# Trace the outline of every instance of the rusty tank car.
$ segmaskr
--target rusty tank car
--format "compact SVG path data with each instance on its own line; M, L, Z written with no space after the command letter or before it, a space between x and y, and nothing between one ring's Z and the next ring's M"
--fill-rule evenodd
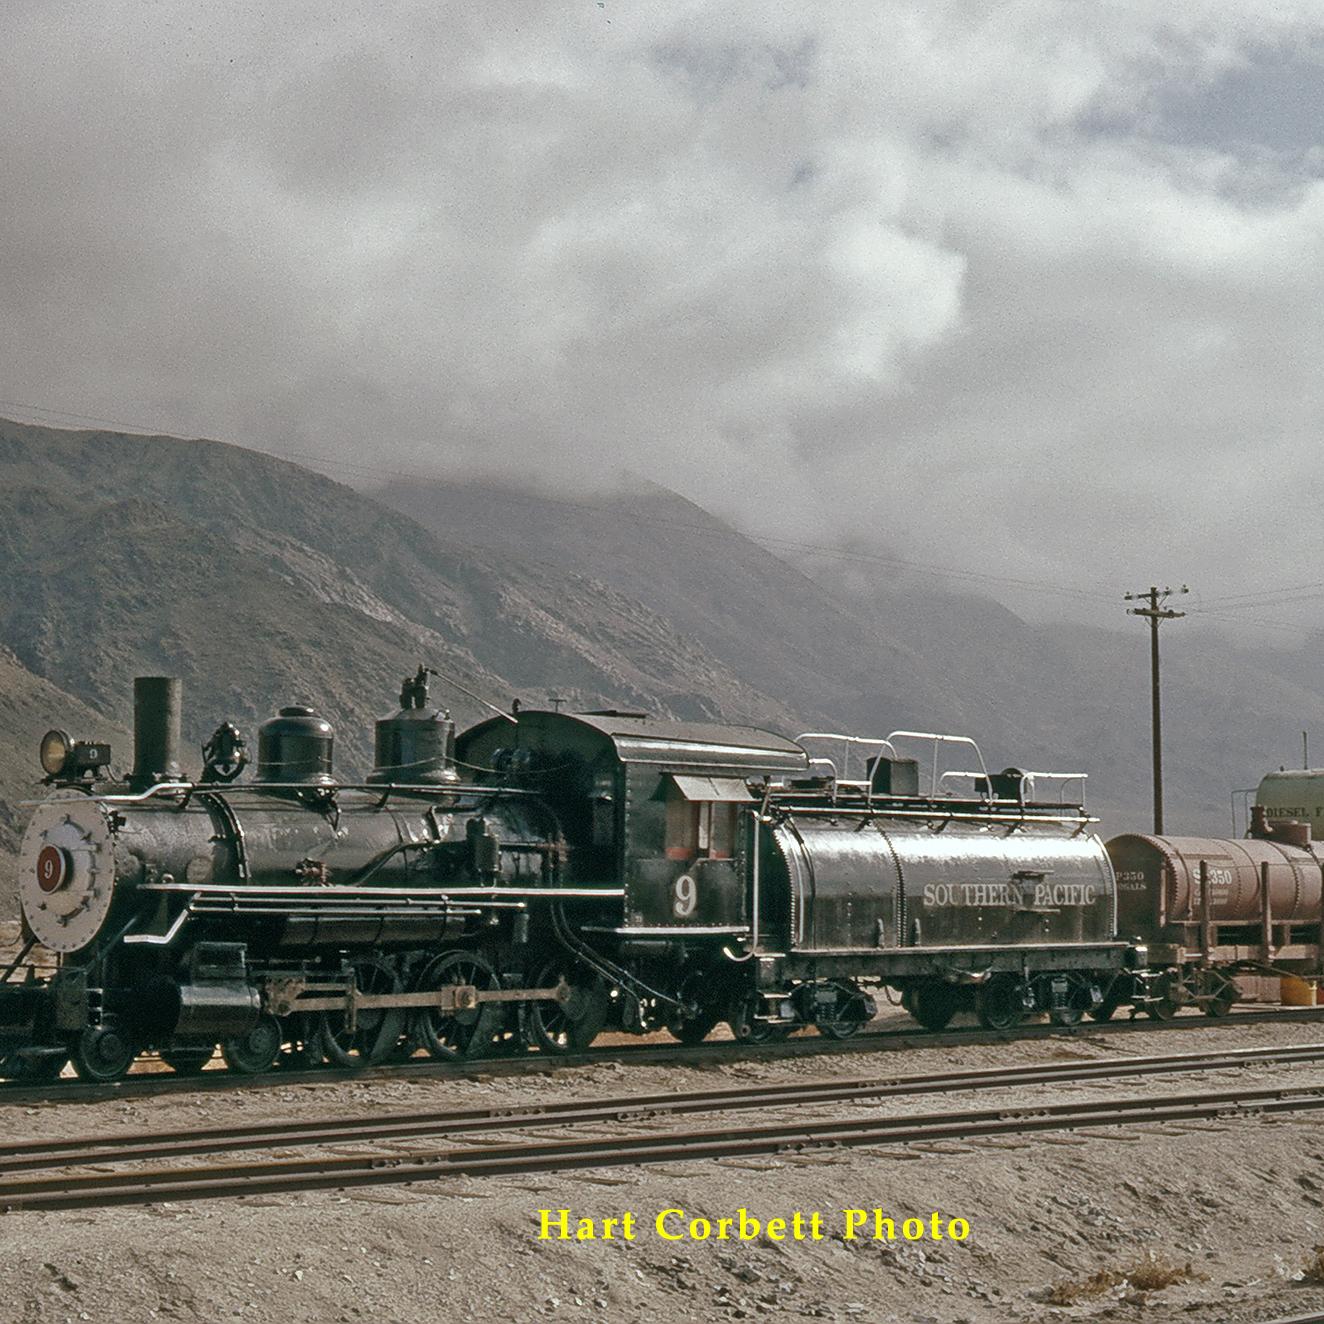
M1183 1005L1197 1005L1213 1016L1225 1013L1237 998L1236 973L1264 973L1316 977L1321 974L1321 923L1324 898L1324 864L1307 823L1273 816L1263 803L1252 808L1249 836L1241 840L1127 834L1110 839L1107 848L1117 879L1120 934L1144 935L1150 963L1164 980L1159 1014L1170 1015Z

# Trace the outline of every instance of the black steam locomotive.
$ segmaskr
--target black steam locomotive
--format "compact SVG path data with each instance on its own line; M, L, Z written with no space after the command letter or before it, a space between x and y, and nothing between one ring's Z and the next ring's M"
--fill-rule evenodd
M833 1037L853 1034L875 1014L874 992L894 989L917 1021L937 1029L968 1008L988 1027L1009 1027L1034 1010L1066 1025L1126 1002L1156 1005L1142 947L1118 939L1114 869L1082 808L1034 795L1045 774L938 773L939 736L904 732L876 742L840 737L847 765L810 757L821 737L790 740L754 728L659 721L638 713L522 711L494 716L457 736L448 715L428 703L426 670L404 682L400 710L377 723L375 770L358 785L335 779L332 727L309 707L288 707L260 728L255 776L242 780L248 750L228 723L209 740L199 780L179 776L180 682L142 677L135 684L135 764L126 782L109 780L110 749L50 732L41 749L50 795L35 811L19 856L25 946L0 979L0 1071L12 1077L54 1079L70 1058L82 1079L117 1079L147 1049L181 1072L200 1070L218 1045L232 1070L261 1073L283 1058L365 1064L421 1049L439 1058L475 1056L529 1043L550 1051L580 1051L604 1028L698 1041L724 1020L741 1039L769 1038L808 1024ZM923 790L917 762L898 751L917 739L934 745L933 771ZM870 755L858 778L848 776L850 755ZM40 973L32 957L51 952L56 968Z

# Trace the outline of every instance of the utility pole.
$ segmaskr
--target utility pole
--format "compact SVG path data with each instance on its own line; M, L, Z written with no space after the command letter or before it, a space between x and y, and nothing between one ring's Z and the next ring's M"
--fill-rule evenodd
M1162 757L1159 649L1158 634L1159 621L1183 617L1186 613L1161 606L1175 590L1168 587L1160 589L1152 585L1147 592L1124 594L1124 601L1147 601L1147 606L1129 608L1127 613L1148 619L1151 634L1152 731L1154 829L1156 836L1164 832L1163 817ZM1184 585L1175 592L1185 594L1190 590Z

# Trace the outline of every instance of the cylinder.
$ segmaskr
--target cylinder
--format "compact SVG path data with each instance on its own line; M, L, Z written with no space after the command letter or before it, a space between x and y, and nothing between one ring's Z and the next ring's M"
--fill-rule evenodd
M186 984L178 988L178 1015L172 1031L177 1039L211 1042L245 1033L256 1025L260 1012L260 997L257 989L239 985Z
M220 983L177 983L168 976L161 976L145 984L140 991L137 1021L154 1040L212 1042L244 1033L255 1025L261 1011L259 990L239 981Z
M137 677L134 681L134 766L130 783L139 791L162 781L178 780L181 775L179 760L182 696L182 683L178 677Z

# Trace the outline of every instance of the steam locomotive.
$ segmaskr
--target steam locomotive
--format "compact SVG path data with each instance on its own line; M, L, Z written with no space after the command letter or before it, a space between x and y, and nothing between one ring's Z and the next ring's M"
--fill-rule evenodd
M900 731L881 741L813 732L794 741L756 728L656 720L642 713L523 711L495 715L457 735L448 713L429 702L427 668L403 682L399 709L376 723L374 771L360 784L335 778L332 725L306 705L289 706L259 728L255 775L241 733L227 722L208 740L198 780L179 774L180 682L168 677L135 681L134 766L127 779L112 779L110 747L52 731L41 744L49 796L35 809L19 855L23 948L0 976L0 1072L14 1078L53 1080L70 1060L83 1080L116 1080L147 1050L181 1073L201 1070L219 1046L232 1071L262 1073L282 1060L364 1064L422 1050L438 1058L474 1057L533 1044L548 1052L582 1051L604 1028L698 1042L724 1021L739 1039L770 1039L805 1025L844 1038L873 1018L877 992L894 993L923 1026L940 1028L965 1009L990 1028L1008 1028L1033 1011L1065 1025L1127 1005L1163 1017L1185 1001L1226 1010L1207 950L1188 960L1185 928L1166 930L1168 964L1156 967L1138 935L1148 932L1081 805L1066 802L1064 775L989 771L968 738ZM940 750L969 750L978 767L939 772ZM924 787L914 745L933 750Z

